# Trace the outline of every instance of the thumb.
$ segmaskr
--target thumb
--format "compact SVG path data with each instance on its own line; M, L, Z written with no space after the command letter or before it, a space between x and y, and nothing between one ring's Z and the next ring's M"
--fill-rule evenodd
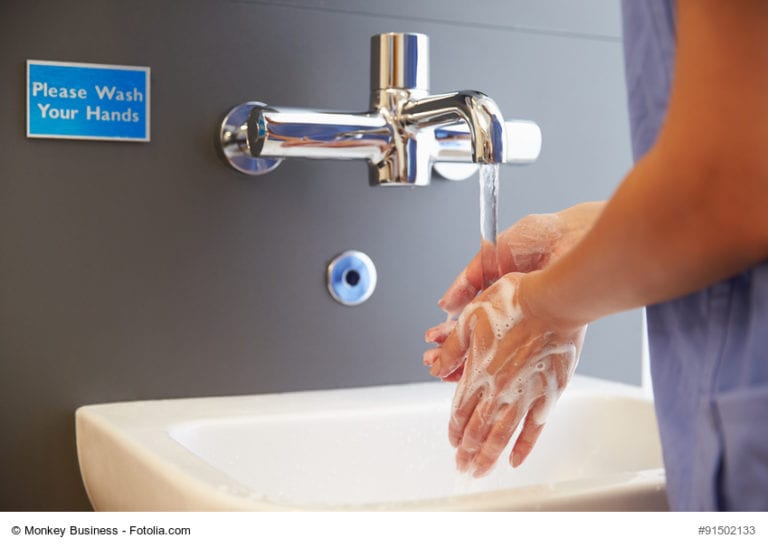
M474 299L483 287L483 275L482 256L479 252L456 278L445 293L438 302L438 306L447 313L452 316L458 316L467 304L468 304Z
M466 360L469 344L470 332L477 320L473 315L476 311L475 307L464 308L455 327L445 339L439 349L439 353L430 370L430 374L445 380L452 380L458 375Z

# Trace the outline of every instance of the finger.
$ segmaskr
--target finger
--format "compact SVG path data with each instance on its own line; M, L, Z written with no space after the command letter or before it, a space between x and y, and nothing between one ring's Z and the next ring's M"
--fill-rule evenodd
M555 351L549 351L533 357L530 362L534 369L532 372L540 385L541 393L548 393L560 395L573 375L577 359L576 351L571 347L566 346Z
M456 452L455 461L457 470L461 473L466 473L469 469L474 455L464 450L463 448L459 447Z
M550 370L553 379L548 382L555 389L560 392L564 389L572 376L576 363L577 358L575 349L567 349L567 350L551 356L549 360L545 360L544 365L544 371Z
M462 377L464 369L463 365L457 369L453 372L446 376L441 379L446 382L458 382Z
M485 441L479 451L475 456L472 465L474 477L480 477L485 475L492 469L520 423L521 417L518 411L519 407L517 403L503 406L498 412L493 421L493 425Z
M449 320L439 324L427 330L425 334L425 342L432 343L442 344L451 332L455 328L456 322L455 320Z
M537 400L528 412L520 434L517 439L510 455L510 463L515 468L521 465L531 452L542 431L546 417L547 407L547 396L543 396Z
M441 352L441 348L431 348L423 353L423 364L426 366L431 367L438 361Z
M463 364L467 353L468 338L467 331L473 322L464 322L462 329L454 329L446 338L439 349L439 353L433 362L430 371L431 375L441 378L447 377Z
M449 440L452 446L456 448L460 446L465 428L483 394L482 390L475 390L465 397L466 382L459 384L454 397L453 409L449 425Z
M461 451L465 452L473 456L478 452L485 441L493 425L492 419L495 414L495 403L487 394L476 406L470 418L465 427L460 446Z
M471 302L481 289L483 280L481 256L479 252L470 262L454 281L439 301L438 306L450 315L454 316L459 314L467 304Z

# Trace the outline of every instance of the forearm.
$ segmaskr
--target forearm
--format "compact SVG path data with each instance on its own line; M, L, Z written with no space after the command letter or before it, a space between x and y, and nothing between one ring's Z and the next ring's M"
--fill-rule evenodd
M531 307L551 316L554 321L584 323L614 312L665 300L697 290L763 260L768 254L768 122L768 45L764 39L768 30L768 2L758 1L679 0L677 6L678 48L668 114L656 145L625 179L588 234L562 259L524 281L520 287L530 286Z
M682 158L674 151L658 147L636 166L607 205L593 227L571 251L549 267L528 277L525 294L537 296L529 304L534 311L563 323L584 324L612 313L669 299L694 291L736 273L768 256L768 227L764 219L768 216L756 205L768 203L768 179L753 173L739 173L738 169L714 169L699 162L696 157ZM735 196L733 188L744 191Z

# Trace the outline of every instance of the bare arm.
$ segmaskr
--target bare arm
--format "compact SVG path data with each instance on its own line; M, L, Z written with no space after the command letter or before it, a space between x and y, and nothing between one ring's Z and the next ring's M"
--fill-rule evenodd
M549 409L568 382L577 363L586 324L604 315L680 296L727 277L768 257L768 2L761 0L678 0L678 47L675 76L667 118L655 146L626 178L586 233L562 257L528 273L508 273L463 308L454 329L433 339L440 346L424 357L434 375L450 379L463 370L458 385L449 429L459 468L481 475L489 471L518 426L522 425L509 459L515 467L527 457L542 430Z
M564 325L584 324L611 313L676 297L709 285L768 257L768 2L760 0L678 0L678 47L675 75L667 118L655 146L625 179L589 233L563 259L521 281L521 289L532 312Z

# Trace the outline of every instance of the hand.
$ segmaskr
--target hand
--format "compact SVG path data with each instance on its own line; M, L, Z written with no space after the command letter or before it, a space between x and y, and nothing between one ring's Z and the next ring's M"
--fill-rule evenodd
M556 213L527 215L501 233L497 239L496 252L497 275L491 280L483 280L482 254L478 253L454 281L437 304L450 316L458 316L467 304L473 300L483 287L487 287L499 277L512 272L530 272L542 269L556 260L573 247L591 227L604 207L604 202L584 202ZM425 336L425 342L442 344L457 324L454 320L450 319L427 330ZM430 367L440 354L440 348L433 348L424 352L424 364ZM459 368L442 379L446 381L455 382L461 378L463 368Z
M451 285L439 302L439 306L450 315L455 316L472 300L483 287L487 287L496 279L510 272L530 272L541 269L557 259L575 245L590 228L604 207L604 202L585 202L557 213L528 215L498 235L496 249L496 276L489 280L483 280L483 266L481 260L481 253L478 253ZM452 324L444 326L442 330L450 330Z
M580 353L586 326L557 326L552 319L541 318L534 314L529 304L533 295L526 295L526 286L521 283L529 274L510 273L501 278L464 308L453 329L444 331L436 340L442 345L433 351L431 374L447 380L463 368L454 399L449 435L452 445L457 448L456 461L460 471L471 470L476 477L488 473L520 424L522 428L510 454L511 466L519 466L529 454L540 434L550 410L572 376Z

